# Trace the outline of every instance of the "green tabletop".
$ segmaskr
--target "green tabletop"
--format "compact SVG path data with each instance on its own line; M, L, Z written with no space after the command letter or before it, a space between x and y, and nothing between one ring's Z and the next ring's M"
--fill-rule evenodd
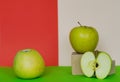
M69 66L58 66L60 67L54 66L48 66L50 67L46 67L46 69L43 76L42 76L38 78L27 80L18 78L15 76L13 71L12 68L8 67L0 67L0 82L116 82L120 81L120 66L116 66L116 73L112 75L111 75L106 78L102 80L95 78L96 77L90 78L86 77L83 75L72 75L71 72L71 67Z

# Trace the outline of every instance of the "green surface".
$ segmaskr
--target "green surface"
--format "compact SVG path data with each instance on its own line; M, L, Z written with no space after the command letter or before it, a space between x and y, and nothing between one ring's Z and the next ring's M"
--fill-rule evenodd
M15 76L13 71L12 68L8 67L0 67L0 82L116 82L120 81L120 66L116 66L116 73L112 75L111 75L106 78L102 80L95 78L96 77L90 78L86 77L83 75L72 75L71 73L71 69L70 65L68 68L67 66L61 67L49 66L51 67L46 67L46 69L43 76L42 76L38 78L27 80L18 78Z

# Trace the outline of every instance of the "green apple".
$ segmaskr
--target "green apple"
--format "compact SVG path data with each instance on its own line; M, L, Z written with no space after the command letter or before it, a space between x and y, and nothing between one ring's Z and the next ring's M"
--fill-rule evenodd
M80 62L81 67L83 74L87 76L87 77L91 77L94 76L95 73L95 76L99 79L103 79L107 77L111 69L112 64L112 60L109 54L105 52L99 52L97 55L92 52L88 52L90 51L86 52L82 55Z
M25 49L18 51L18 53L16 55L14 59L13 68L15 73L17 77L25 79L30 79L38 77L42 75L44 71L45 67L45 64L43 58L40 54L39 52L34 49Z
M77 52L79 53L83 53L87 51L94 51L98 43L99 38L97 30L93 27L89 26L85 26L79 25L81 26L74 27L71 31L69 37L69 39L73 49Z

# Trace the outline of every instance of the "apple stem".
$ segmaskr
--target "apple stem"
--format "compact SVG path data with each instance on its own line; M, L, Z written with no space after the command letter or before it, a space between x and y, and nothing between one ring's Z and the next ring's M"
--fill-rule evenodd
M78 24L81 26L82 26L80 22L78 20Z
M99 56L98 55L99 51L97 50L94 51L95 57Z

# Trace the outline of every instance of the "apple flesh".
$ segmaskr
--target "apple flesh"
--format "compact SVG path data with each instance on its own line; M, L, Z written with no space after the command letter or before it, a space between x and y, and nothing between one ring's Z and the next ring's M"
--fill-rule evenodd
M107 77L111 69L112 61L112 60L108 53L104 52L99 52L97 55L92 52L86 52L82 55L80 63L82 71L83 72L85 76L90 77L94 76L95 73L95 76L99 79L103 79Z
M69 39L73 49L78 53L85 53L87 51L94 51L98 43L99 38L97 30L93 27L89 26L81 26L83 25L75 27L71 30L71 31L69 35Z
M20 50L16 55L14 59L13 67L15 75L20 78L26 79L30 79L38 77L42 75L44 71L45 67L45 64L43 59L39 52L34 49L23 49L25 50Z

